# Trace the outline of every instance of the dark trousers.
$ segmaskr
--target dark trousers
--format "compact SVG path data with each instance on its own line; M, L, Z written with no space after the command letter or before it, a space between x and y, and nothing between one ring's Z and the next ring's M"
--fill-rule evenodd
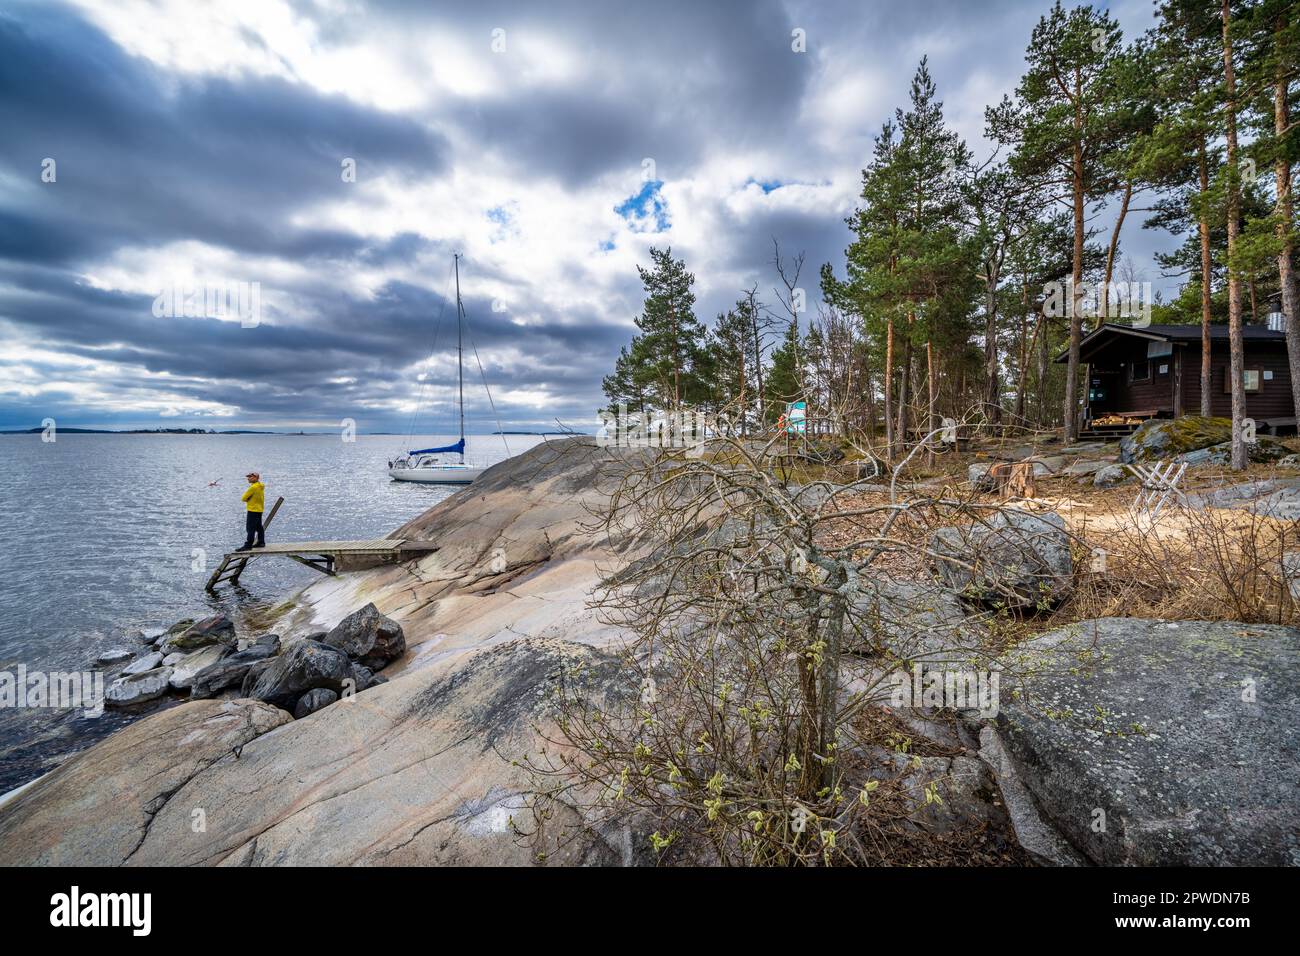
M249 512L246 516L246 540L244 544L245 549L253 547L255 537L257 546L265 546L265 541L262 512Z

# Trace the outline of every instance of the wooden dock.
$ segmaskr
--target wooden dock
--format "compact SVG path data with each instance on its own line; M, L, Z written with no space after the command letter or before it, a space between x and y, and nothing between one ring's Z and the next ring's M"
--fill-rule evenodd
M213 591L221 581L237 583L240 576L251 560L261 557L286 557L328 575L334 575L340 570L359 570L364 568L413 560L440 548L435 542L409 539L375 539L362 541L330 541L269 543L266 547L227 553L206 584L206 590Z

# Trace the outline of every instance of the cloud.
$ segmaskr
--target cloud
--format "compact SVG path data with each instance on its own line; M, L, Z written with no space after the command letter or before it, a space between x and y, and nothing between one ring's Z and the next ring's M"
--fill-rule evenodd
M632 332L649 245L670 245L696 275L699 315L708 320L753 283L771 300L773 237L787 255L807 255L801 283L815 302L816 269L826 260L841 268L847 227L873 134L904 98L917 58L926 51L954 123L977 146L984 105L1015 85L1020 50L1045 3L868 5L851 2L671 2L629 5L393 2L255 0L208 5L171 0L85 0L67 6L22 1L0 14L0 372L0 427L30 427L49 415L66 425L334 426L349 416L365 431L401 429L421 391L431 398L430 424L450 421L454 393L452 254L461 253L461 287L474 347L466 377L475 382L480 358L506 428L593 423L603 376ZM261 289L262 319L254 328L215 318L154 316L153 300L168 283L254 283ZM496 427L482 388L467 388L471 423L485 431ZM1151 16L1134 1L1123 15L1138 25ZM791 49L794 29L806 31L806 53ZM56 161L56 181L41 181L46 158Z

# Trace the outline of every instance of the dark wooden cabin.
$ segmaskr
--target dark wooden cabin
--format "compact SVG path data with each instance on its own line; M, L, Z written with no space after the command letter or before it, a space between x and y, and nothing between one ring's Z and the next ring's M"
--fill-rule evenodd
M1084 418L1085 425L1108 415L1132 419L1165 418L1199 413L1201 393L1200 378L1202 331L1200 325L1153 325L1142 328L1104 323L1081 340L1080 359L1086 384ZM1246 416L1254 418L1260 431L1289 430L1295 426L1296 418L1284 332L1261 325L1243 326L1246 390ZM1211 405L1214 416L1231 417L1228 326L1211 325ZM1057 363L1066 363L1068 351L1055 358Z

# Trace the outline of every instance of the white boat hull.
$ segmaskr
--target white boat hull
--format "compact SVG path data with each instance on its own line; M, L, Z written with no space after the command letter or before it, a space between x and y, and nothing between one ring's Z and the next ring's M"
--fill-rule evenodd
M394 480L420 483L443 484L470 484L487 469L468 466L438 466L436 467L401 468L389 468L389 475Z

